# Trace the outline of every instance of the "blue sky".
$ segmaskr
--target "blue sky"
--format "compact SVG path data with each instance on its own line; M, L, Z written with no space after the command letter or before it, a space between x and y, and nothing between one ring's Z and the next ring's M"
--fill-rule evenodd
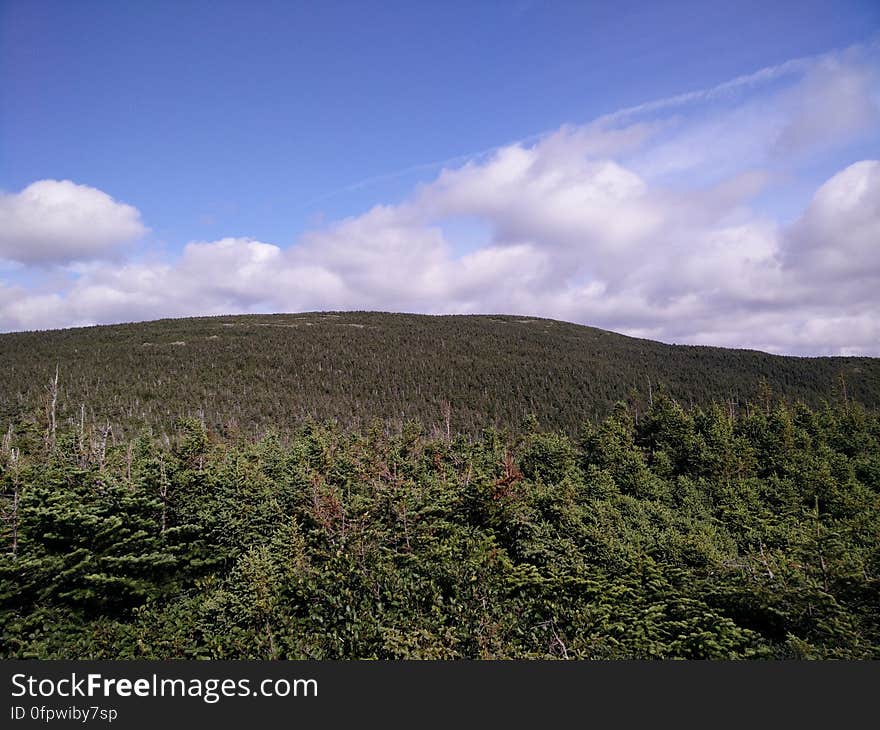
M421 311L485 311L494 306L571 319L670 341L707 341L789 352L873 352L875 300L821 304L799 273L804 301L791 303L788 332L777 301L766 303L768 337L755 336L756 297L696 288L693 280L669 289L619 274L634 244L581 219L577 245L558 238L570 214L556 203L592 193L584 180L607 180L636 196L650 195L650 206L619 210L598 195L608 215L666 222L653 230L651 247L695 261L735 227L749 226L750 242L730 245L752 251L757 230L776 238L762 254L767 261L792 261L793 237L813 252L816 232L800 233L813 219L845 216L808 207L819 189L853 164L880 158L876 125L879 7L876 2L443 2L20 2L0 1L0 225L6 208L7 232L0 241L0 329L20 329L225 311L272 311L289 308L388 308ZM538 178L526 176L502 187L507 198L463 201L444 180L466 187L479 174L480 195L506 173L504 149L531 151L530 170L545 170L544 180L567 180L540 209L559 211L546 227L514 224L511 207ZM492 267L509 282L512 266L527 296L501 297L501 279L481 278L466 292L452 286L494 256L505 260ZM206 276L228 264L239 269L239 280L216 273L209 290L194 296L186 268L198 260ZM725 184L732 190L715 219L699 223L675 211L715 205ZM691 298L703 303L703 318L678 306L662 321L643 312ZM835 184L859 192L877 176L869 164ZM603 140L578 138L596 131L595 120L633 106L642 108L603 126ZM174 289L163 303L151 303L141 288L146 280ZM29 208L38 199L63 213L53 228ZM742 326L722 330L712 324L726 305ZM643 308L598 306L600 289L606 301L641 299ZM713 94L708 90L763 69L771 72ZM864 211L856 212L848 234L864 240ZM283 282L261 278L260 264L287 272ZM647 108L645 104L701 90L693 99ZM38 181L70 181L71 189L43 185L20 197ZM685 251L666 241L679 234L695 246ZM421 282L414 290L392 286L394 278ZM607 126L635 139L611 143ZM848 338L826 338L847 319ZM302 296L259 296L278 287ZM582 156L577 172L566 167L569 154ZM684 316L700 321L689 330L679 322ZM569 296L563 301L549 295L563 287Z

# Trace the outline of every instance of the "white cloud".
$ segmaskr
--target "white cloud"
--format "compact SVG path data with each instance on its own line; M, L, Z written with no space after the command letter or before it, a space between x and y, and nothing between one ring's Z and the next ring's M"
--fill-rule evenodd
M119 245L136 239L147 232L135 207L118 202L102 191L66 180L41 180L31 184L19 193L0 194L0 258L27 264L54 264L107 257L116 252Z
M874 62L849 52L811 64L800 61L775 73L761 74L686 99L703 105L695 114L667 114L670 104L647 104L651 119L637 119L639 109L580 127L564 127L532 144L514 144L455 168L446 169L399 205L380 205L362 214L307 232L289 249L241 237L187 244L175 260L146 263L102 261L81 267L77 278L65 289L0 288L0 328L13 329L201 314L355 308L430 312L503 312L556 317L665 341L724 345L803 354L880 353L880 161L845 159L790 225L756 209L757 196L771 196L797 175L797 161L826 150L860 138L876 123L877 79ZM464 250L449 221L473 221Z
M818 145L833 145L867 129L874 128L880 123L880 109L873 94L878 84L878 74L876 69L858 62L849 62L846 54L840 58L826 58L807 74L798 85L784 96L787 116L774 141L774 153L784 157L799 154Z
M807 270L814 276L835 285L843 278L853 285L864 279L874 279L874 297L880 289L880 160L866 160L854 164L839 172L819 188L802 217L789 233L781 252L787 268Z

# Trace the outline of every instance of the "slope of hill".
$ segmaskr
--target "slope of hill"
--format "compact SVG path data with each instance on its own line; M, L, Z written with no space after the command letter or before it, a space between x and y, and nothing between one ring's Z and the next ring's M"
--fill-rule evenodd
M129 433L149 425L164 430L176 417L198 415L213 429L290 427L308 417L337 419L345 425L364 424L377 417L396 424L412 418L440 425L445 401L450 404L452 429L470 431L491 424L516 427L532 412L543 425L574 432L583 421L606 415L615 401L628 397L644 408L651 394L663 390L686 405L714 400L736 404L756 396L762 379L779 395L813 404L843 393L871 408L880 405L880 358L786 358L753 351L663 344L560 321L514 316L440 316L355 312L223 316L0 335L0 418L7 420L29 413L42 418L50 380L59 367L58 423L85 418Z
M785 359L754 352L668 346L559 322L511 317L449 317L342 313L199 319L2 336L0 434L0 658L354 659L880 658L880 439L878 359ZM833 400L815 409L774 398L760 379L788 399ZM712 398L732 401L733 407L687 408ZM297 422L311 414L353 426ZM355 423L385 417L385 429ZM513 426L508 434L487 429L493 422Z

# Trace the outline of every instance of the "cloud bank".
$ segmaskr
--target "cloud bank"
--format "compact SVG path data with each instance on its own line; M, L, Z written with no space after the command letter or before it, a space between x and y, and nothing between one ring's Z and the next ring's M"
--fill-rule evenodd
M877 49L864 47L771 69L710 91L625 111L583 126L566 126L533 142L513 144L441 173L396 205L379 205L364 213L305 233L290 248L240 237L188 243L177 257L157 262L113 259L122 244L145 234L138 212L95 189L67 182L39 181L17 194L0 196L0 257L29 268L78 263L73 279L47 278L45 284L0 282L0 329L29 329L189 315L355 308L434 313L501 312L555 317L670 342L747 347L794 354L880 354L880 160L859 158L859 143L877 139L880 121ZM803 173L831 159L838 165L802 202L793 221L774 212L774 202L802 184Z

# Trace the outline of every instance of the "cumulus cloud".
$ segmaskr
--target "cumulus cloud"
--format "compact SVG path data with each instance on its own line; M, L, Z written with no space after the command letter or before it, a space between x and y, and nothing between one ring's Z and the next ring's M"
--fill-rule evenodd
M807 271L814 276L831 284L844 279L851 285L870 279L880 288L880 160L865 160L852 165L835 175L819 188L801 219L792 228L782 245L781 254L788 269Z
M100 190L66 180L40 180L29 185L19 193L0 194L0 258L27 264L55 264L87 259L105 258L116 252L118 245L137 239L147 232L135 207L118 202Z
M649 118L637 118L636 109L583 126L566 126L531 143L513 144L441 173L397 205L378 205L365 213L306 232L289 248L245 238L188 243L175 259L151 263L106 261L86 266L67 288L36 291L0 286L0 328L16 329L200 314L358 308L435 313L502 312L555 317L671 342L745 347L799 354L880 354L880 161L842 159L838 172L814 184L814 194L793 222L784 221L755 206L758 197L771 197L797 175L797 162L829 148L829 135L838 146L869 133L877 118L877 63L851 52L729 84L720 92L686 96L702 106L689 115L669 104L645 105ZM471 221L479 234L463 243L451 222Z

